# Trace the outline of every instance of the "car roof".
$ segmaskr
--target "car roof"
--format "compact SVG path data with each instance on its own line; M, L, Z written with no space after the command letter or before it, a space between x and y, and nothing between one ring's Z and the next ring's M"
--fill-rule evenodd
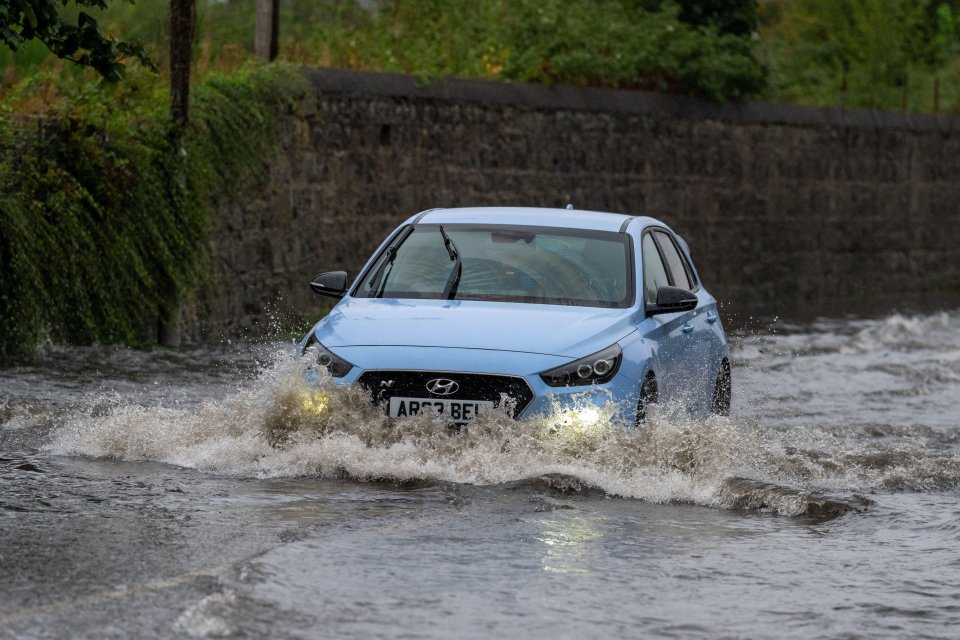
M421 213L411 218L408 222L414 221L433 224L496 224L573 228L619 232L627 220L634 219L641 226L647 226L652 224L663 225L659 220L644 216L631 216L623 214L573 209L518 207L466 207L433 209Z

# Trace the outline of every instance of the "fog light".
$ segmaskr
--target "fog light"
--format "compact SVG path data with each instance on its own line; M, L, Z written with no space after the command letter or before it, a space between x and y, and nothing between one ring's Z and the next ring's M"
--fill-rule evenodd
M589 407L580 409L571 409L561 412L559 421L554 425L553 429L564 429L572 426L583 427L591 427L597 424L601 418L600 413L596 408Z
M326 393L313 392L309 392L304 394L302 402L302 407L305 412L310 412L320 414L326 411L329 405L329 397Z
M588 426L592 426L598 422L600 418L600 414L598 410L594 408L585 408L575 412L581 424Z

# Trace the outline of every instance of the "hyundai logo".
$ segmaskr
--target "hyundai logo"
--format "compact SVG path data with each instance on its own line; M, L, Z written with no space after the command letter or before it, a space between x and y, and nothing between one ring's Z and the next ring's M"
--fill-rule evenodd
M433 379L427 382L426 385L427 390L432 394L444 396L453 394L459 389L459 385L456 381L448 379L439 378L437 379Z

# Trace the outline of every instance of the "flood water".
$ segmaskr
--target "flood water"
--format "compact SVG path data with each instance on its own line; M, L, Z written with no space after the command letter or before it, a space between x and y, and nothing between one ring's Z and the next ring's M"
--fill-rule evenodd
M520 424L490 414L458 436L428 419L389 423L356 392L327 389L309 393L288 345L230 345L200 350L139 352L101 348L51 348L35 365L0 369L0 638L257 637L294 638L877 637L956 638L960 627L960 311L864 320L822 320L802 327L778 323L734 337L734 415L697 421L665 406L638 431L576 424L557 433L549 420Z

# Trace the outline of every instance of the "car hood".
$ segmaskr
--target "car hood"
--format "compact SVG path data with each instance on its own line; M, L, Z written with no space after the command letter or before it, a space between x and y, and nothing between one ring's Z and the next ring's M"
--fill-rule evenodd
M393 346L467 348L543 354L579 358L610 345L636 329L630 309L606 309L587 307L470 301L379 299L363 299L347 298L314 328L317 339L328 347L367 346Z

